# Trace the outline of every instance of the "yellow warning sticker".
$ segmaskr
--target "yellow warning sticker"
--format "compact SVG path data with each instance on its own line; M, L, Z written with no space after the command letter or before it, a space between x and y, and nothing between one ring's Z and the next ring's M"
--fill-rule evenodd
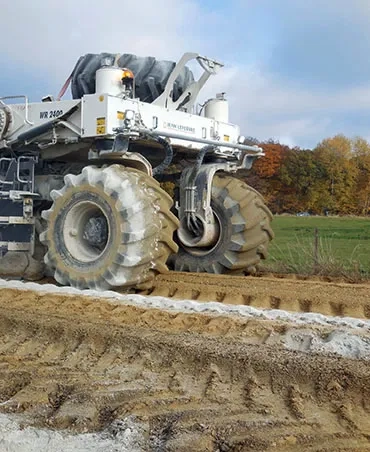
M97 118L96 123L97 126L100 126L105 125L106 122L105 117L99 117L101 118Z
M120 111L117 111L117 119L120 120L124 120L125 118L125 113Z
M106 129L105 125L101 125L103 126L97 126L96 129L96 134L99 135L104 135L106 133Z
M226 135L224 135L224 141L225 141L229 142L230 138L230 136Z

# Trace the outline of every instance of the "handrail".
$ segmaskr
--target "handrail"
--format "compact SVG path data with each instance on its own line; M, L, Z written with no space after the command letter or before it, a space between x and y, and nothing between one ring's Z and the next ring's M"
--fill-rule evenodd
M24 121L29 125L34 125L34 123L29 120L28 113L29 104L28 97L24 95L16 95L14 96L8 96L0 97L0 102L4 107L8 107L8 106L4 101L3 103L4 100L13 99L20 99L20 98L24 99L25 107L25 116Z

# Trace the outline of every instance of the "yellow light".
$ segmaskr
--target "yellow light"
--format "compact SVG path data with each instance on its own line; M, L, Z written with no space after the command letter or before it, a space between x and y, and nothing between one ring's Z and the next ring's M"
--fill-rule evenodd
M130 78L133 79L134 77L134 75L132 71L130 70L125 68L124 70L123 68L122 75L122 79L126 78Z
M99 101L102 102L104 101L104 96L102 95L99 96Z

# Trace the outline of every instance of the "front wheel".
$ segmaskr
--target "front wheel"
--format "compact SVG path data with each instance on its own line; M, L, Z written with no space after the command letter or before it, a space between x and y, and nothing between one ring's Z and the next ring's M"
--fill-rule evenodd
M54 190L51 194L54 201L50 210L42 212L47 222L47 228L41 235L41 240L47 248L45 262L57 281L61 284L83 289L107 289L119 286L128 288L145 287L153 280L155 274L167 271L166 262L170 254L177 251L177 246L173 240L173 234L178 224L176 217L170 212L172 200L160 187L154 179L137 170L116 165L112 165L104 168L90 166L83 168L81 175L65 175L65 186L60 190Z
M173 258L175 271L218 273L254 273L261 260L266 258L268 245L274 236L271 226L272 215L259 193L242 181L227 175L216 174L213 180L212 189L211 204L217 224L218 236L216 241L211 247L187 247L181 244L178 253Z

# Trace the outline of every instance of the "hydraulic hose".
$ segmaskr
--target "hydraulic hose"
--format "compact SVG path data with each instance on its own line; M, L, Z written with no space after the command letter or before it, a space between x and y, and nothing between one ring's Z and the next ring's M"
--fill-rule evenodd
M25 144L26 142L38 137L48 132L58 125L61 122L69 118L79 107L78 105L75 105L61 116L57 118L43 124L31 128L25 132L19 135L17 139L11 146L15 148Z
M161 163L153 169L153 176L160 174L167 168L168 168L172 161L173 157L173 150L171 145L164 139L158 136L154 137L151 137L157 142L162 145L165 151L165 157Z

